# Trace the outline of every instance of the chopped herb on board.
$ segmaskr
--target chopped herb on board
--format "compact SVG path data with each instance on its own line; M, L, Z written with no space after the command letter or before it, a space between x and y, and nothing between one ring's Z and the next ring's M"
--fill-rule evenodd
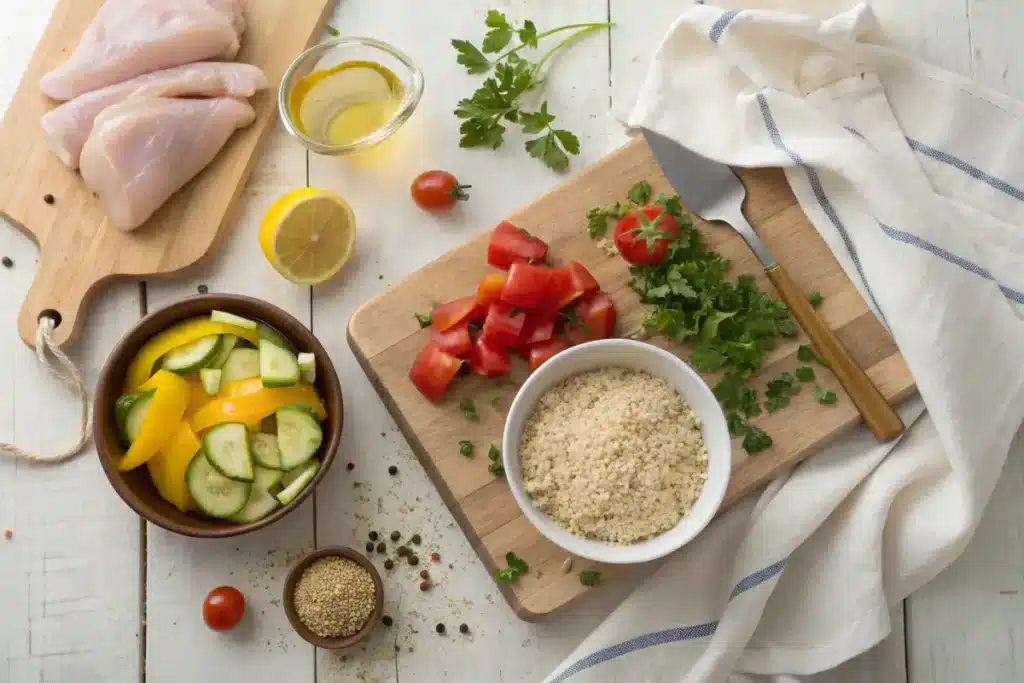
M496 476L505 476L505 471L501 462L501 452L494 444L490 444L488 452L488 457L489 463L488 468L489 472Z
M329 24L325 24L325 31L332 37L336 37L340 36L340 32L333 26Z
M821 293L817 291L815 291L808 294L808 300L812 307L817 308L822 304L824 299Z
M459 403L459 407L466 419L470 420L474 420L478 419L478 415L475 404L471 398L467 397L463 397Z
M508 584L516 583L521 575L529 572L529 566L513 552L508 552L506 555L507 568L499 570L495 576L496 582Z
M810 382L815 380L815 374L813 369L809 366L801 366L796 368L795 373L796 377L802 382Z
M414 315L421 328L421 329L429 327L432 323L431 316L428 314L414 313Z
M816 401L820 404L834 404L837 400L837 394L833 391L819 386L815 388L814 395Z
M601 580L601 573L593 570L587 570L580 572L579 577L580 582L582 585L591 587L599 584Z
M467 457L472 457L474 449L474 445L472 441L468 440L459 440L459 451L462 456Z
M826 361L809 346L805 345L800 345L798 349L797 357L799 361L807 363L808 362L814 362L827 367Z
M796 377L786 371L779 374L767 384L765 394L766 398L765 403L765 408L770 412L775 412L788 406L790 402L790 397L800 392L801 387Z

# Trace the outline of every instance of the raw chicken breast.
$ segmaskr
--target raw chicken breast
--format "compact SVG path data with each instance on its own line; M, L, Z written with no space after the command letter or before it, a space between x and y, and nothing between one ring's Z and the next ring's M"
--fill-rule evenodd
M77 169L82 148L93 126L94 119L105 109L133 95L219 97L247 98L268 87L267 78L260 69L248 64L224 62L198 62L138 76L127 81L84 94L55 108L42 117L44 137L51 150L72 169Z
M86 29L75 51L67 61L42 77L40 85L45 95L58 100L69 100L81 94L130 79L138 75L206 59L232 60L239 49L240 33L244 27L241 0L106 0L91 23Z
M211 162L235 130L249 125L255 118L255 112L247 102L229 98L201 99L184 99L143 96L134 96L104 110L95 120L93 130L83 148L80 161L82 177L88 187L97 194L110 221L125 232L139 227L171 196Z

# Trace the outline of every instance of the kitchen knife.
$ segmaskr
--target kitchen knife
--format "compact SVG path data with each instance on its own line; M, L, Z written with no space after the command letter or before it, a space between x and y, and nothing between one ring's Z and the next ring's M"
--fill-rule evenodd
M742 213L742 204L747 190L728 166L698 155L666 137L645 129L643 135L663 173L678 194L681 201L692 213L707 221L720 221L726 223L742 237L764 268L765 272L794 317L845 389L876 438L883 441L897 437L905 430L898 414L838 340L831 329L821 320L807 298L784 269L775 262L766 246Z

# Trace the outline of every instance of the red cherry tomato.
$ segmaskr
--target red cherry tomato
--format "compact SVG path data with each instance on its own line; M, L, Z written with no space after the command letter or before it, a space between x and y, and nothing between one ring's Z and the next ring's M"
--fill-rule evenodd
M490 348L496 350L504 350L516 343L522 330L526 317L524 313L512 306L499 302L491 306L485 319L481 332L480 340Z
M483 307L485 311L492 303L496 303L500 298L501 291L504 286L506 279L505 275L498 273L491 273L483 277L478 286L477 293L477 300L478 306Z
M432 401L440 402L443 397L448 386L459 370L463 361L444 351L434 344L428 344L419 354L411 367L409 375L411 381L415 384L422 394Z
M529 263L541 263L547 254L548 246L543 240L534 236L526 230L518 227L507 221L501 221L492 233L487 250L487 261L490 265L502 269L508 269L514 262L521 261Z
M528 355L528 363L531 370L535 370L544 362L558 353L567 349L571 345L566 340L559 338L552 338L550 340L533 345L529 350Z
M507 374L510 370L511 364L509 355L506 351L493 349L480 339L475 342L469 358L470 367L478 375L490 377L495 377Z
M234 628L242 619L245 609L245 600L243 594L236 588L229 586L220 586L210 591L203 602L203 617L207 626L214 631L228 631Z
M448 354L464 359L470 351L472 346L469 330L469 319L464 320L442 332L432 327L430 333L430 341Z
M617 314L611 299L606 293L600 291L579 302L575 307L565 327L565 333L570 342L577 344L613 336L617 318Z
M459 201L468 200L469 196L465 191L470 185L460 184L453 174L439 170L431 170L421 174L414 179L410 190L413 199L418 206L426 210L437 211L449 210Z
M441 332L445 331L471 316L477 307L477 301L475 296L468 296L441 304L435 307L431 313L431 319L433 328Z
M675 218L658 206L648 205L629 213L617 222L614 231L614 242L619 252L627 262L636 265L656 265L664 261L668 254L668 248L671 241L680 235L680 227Z
M511 265L507 279L501 293L501 300L505 303L522 308L533 308L539 304L548 287L548 276L550 269L545 266L530 265L522 262L516 262Z

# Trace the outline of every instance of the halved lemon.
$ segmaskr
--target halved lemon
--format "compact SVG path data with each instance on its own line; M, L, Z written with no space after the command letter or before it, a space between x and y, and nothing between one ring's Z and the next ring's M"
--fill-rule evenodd
M355 216L350 206L339 195L317 188L300 188L280 196L267 211L262 219L259 236L261 248L266 258L277 271L291 282L302 285L320 284L332 278L350 258L354 246L356 229Z

